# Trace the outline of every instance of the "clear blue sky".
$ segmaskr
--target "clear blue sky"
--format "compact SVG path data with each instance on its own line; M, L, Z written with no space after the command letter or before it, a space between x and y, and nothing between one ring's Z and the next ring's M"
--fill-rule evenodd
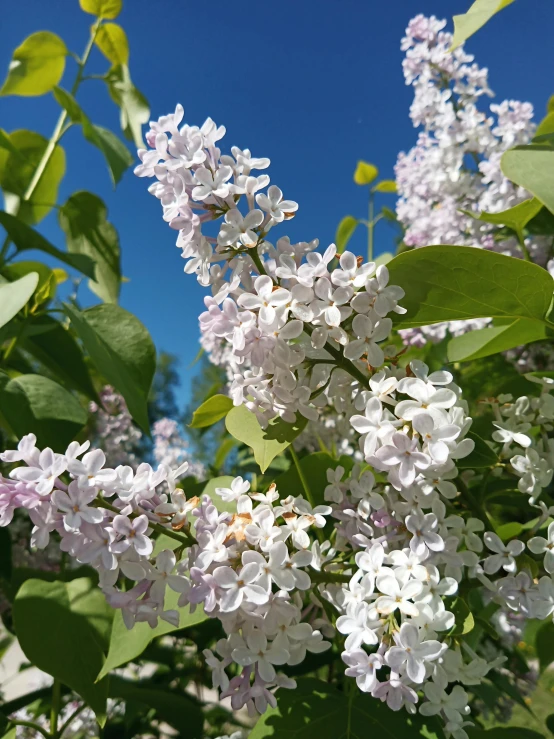
M277 5L257 0L194 2L187 0L127 0L119 20L130 39L132 78L149 100L153 118L173 110L177 101L184 104L187 122L201 124L208 115L228 129L223 146L249 147L256 156L270 156L272 181L301 206L296 219L278 232L297 241L318 237L324 246L333 241L337 224L346 213L365 217L365 192L351 181L357 159L375 162L384 177L392 177L397 151L411 148L416 136L408 116L412 89L404 85L399 44L408 20L418 12L449 18L466 10L471 0L317 0L282 0ZM124 273L131 281L123 286L121 304L142 319L159 347L179 356L183 381L181 400L186 400L194 370L188 368L198 351L197 317L203 306L204 289L182 271L183 261L174 245L175 235L162 220L158 202L146 192L147 181L128 172L114 192L100 153L83 140L79 129L71 130L64 140L69 166L60 193L61 202L79 188L95 192L108 203L110 217L120 232ZM530 100L541 118L548 98L554 91L552 79L552 30L554 26L554 4L549 0L517 0L468 43L480 65L489 67L491 85L498 98ZM92 17L81 12L77 0L22 0L5 8L0 29L0 69L4 75L13 48L34 30L51 30L61 35L70 49L80 54L85 44ZM31 128L49 137L59 111L51 95L40 98L0 98L0 126L7 130ZM84 83L78 98L92 121L116 129L119 113L99 80ZM52 242L63 248L62 235L51 213L40 228ZM385 226L376 233L377 252L385 251L391 247L391 231ZM96 50L91 57L90 72L106 70L106 63ZM365 242L361 233L351 242L354 250L364 254ZM70 59L63 84L69 88L76 68ZM393 195L384 200L393 208Z

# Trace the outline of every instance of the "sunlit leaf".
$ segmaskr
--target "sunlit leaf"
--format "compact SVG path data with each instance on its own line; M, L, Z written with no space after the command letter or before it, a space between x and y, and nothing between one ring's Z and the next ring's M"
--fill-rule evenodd
M96 35L95 40L96 45L108 60L113 64L118 64L127 65L129 58L129 47L127 37L122 27L114 23L107 23L100 26Z
M68 52L63 40L55 34L47 31L40 31L30 35L13 53L9 68L8 75L0 91L0 95L36 96L47 93L59 82L63 75L65 67L65 59Z
M464 42L484 25L498 12L512 3L515 0L476 0L465 14L461 15L457 15L453 17L454 27L454 35L451 50L455 49Z

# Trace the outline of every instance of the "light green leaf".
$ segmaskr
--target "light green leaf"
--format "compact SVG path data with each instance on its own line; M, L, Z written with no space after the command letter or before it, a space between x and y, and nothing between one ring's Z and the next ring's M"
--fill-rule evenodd
M94 711L100 724L104 725L108 685L107 680L95 684L95 679L104 661L103 647L109 630L112 611L108 607L98 588L86 577L66 582L29 579L24 582L17 594L13 607L14 620L19 642L24 653L32 664L56 678L79 694Z
M232 436L251 447L256 461L263 473L268 468L272 460L289 446L292 441L300 434L307 424L307 419L299 415L296 422L292 424L286 423L280 419L271 421L266 429L262 429L255 415L248 410L245 406L241 405L233 408L226 417L226 428Z
M454 35L451 50L456 48L463 43L490 20L495 14L515 1L513 0L476 0L465 14L461 15L457 15L453 17L454 27Z
M36 434L39 447L52 447L55 451L64 451L67 446L75 437L87 421L87 413L72 394L63 387L45 376L24 374L9 380L0 388L0 406L3 414L10 426L19 438L28 433Z
M376 179L379 173L378 168L374 165L361 160L359 160L354 175L354 182L359 185L368 185Z
M467 457L456 460L456 465L459 470L470 469L479 469L490 468L496 465L499 461L497 454L491 448L482 438L472 431L469 431L466 437L473 440L475 444L474 450Z
M65 303L64 309L97 369L124 397L132 417L145 432L149 434L149 423L147 409L147 401L156 366L156 351L149 332L136 317L118 306L111 304L100 305L83 311Z
M91 279L95 279L95 261L85 254L72 254L59 250L40 234L18 218L0 210L0 222L16 246L20 251L31 250L39 250L46 253L82 273Z
M213 425L226 416L229 411L233 408L233 402L231 398L224 395L218 394L212 396L202 404L194 411L192 420L190 426L192 428L203 428Z
M507 726L503 726L486 730L482 730L467 728L468 739L544 739L544 734L523 727Z
M123 699L127 708L135 703L142 707L146 706L155 710L157 718L169 724L179 731L179 736L188 739L201 739L205 736L203 732L204 716L202 712L201 705L182 691L178 692L174 690L154 687L151 683L145 684L138 682L124 679L118 676L110 676L109 697Z
M387 265L390 275L390 284L402 286L406 294L400 303L408 312L396 318L396 328L416 327L446 321L487 317L513 320L524 318L543 326L552 300L554 281L546 270L532 263L486 250L469 247L448 245L423 247L404 252L396 257Z
M27 223L36 224L45 217L56 203L59 185L65 173L65 154L60 145L56 145L40 179L29 200L22 202L30 183L48 145L48 141L38 133L26 130L18 130L9 134L10 141L20 155L16 155L5 148L0 148L0 187L4 190L5 209Z
M110 70L106 79L110 96L120 108L120 125L125 136L134 143L137 148L144 148L141 126L149 121L150 111L148 102L144 95L133 85L127 65L115 65Z
M12 154L21 161L25 162L25 158L13 144L11 140L9 135L4 130L0 128L0 148L5 149Z
M481 358L519 346L546 339L547 335L546 326L534 320L519 318L504 324L471 331L453 338L449 341L447 350L449 362L461 361L468 361Z
M31 329L43 329L43 332L37 333L27 336L23 340L23 347L36 359L51 371L65 385L83 393L92 400L98 400L97 395L90 377L89 371L80 348L70 331L49 315L35 316L30 325Z
M122 9L122 0L79 0L81 9L86 12L104 19L113 19L118 16Z
M52 269L42 262L32 261L20 261L11 264L5 265L2 270L2 276L13 282L31 273L37 273L39 277L38 284L33 295L30 304L30 312L34 312L38 307L47 302L55 296L57 285L56 278Z
M177 604L180 594L168 589L164 606L166 610L175 609L179 611L179 626L175 627L160 619L157 627L153 629L145 622L135 623L132 629L127 629L122 618L121 610L117 610L114 618L107 658L98 675L98 680L100 680L116 668L140 656L154 638L171 633L177 630L203 622L207 617L202 608L198 608L193 615L188 607L184 608L177 608Z
M249 739L265 739L271 737L275 739L355 739L374 736L380 739L415 739L421 737L443 737L442 731L435 733L438 724L434 718L426 719L417 715L411 716L405 711L391 711L387 705L356 689L350 696L328 683L312 678L299 678L295 690L279 690L277 707L266 711L260 718L249 735Z
M353 460L345 455L338 460L334 459L328 454L324 452L317 452L302 457L299 462L303 475L308 483L311 495L316 505L324 504L324 489L328 485L327 474L328 469L335 470L340 465L349 473L353 466ZM305 491L295 465L292 466L274 480L280 495L295 497L299 495L305 496Z
M551 144L554 136L554 110L550 110L542 121L541 121L536 130L533 139L533 143L539 143L546 141Z
M213 465L216 470L220 470L223 466L228 456L233 449L237 446L239 442L232 437L226 437L222 442L219 447L216 453L214 460Z
M393 180L382 180L375 185L372 189L373 192L386 193L396 193L397 191L396 182Z
M342 219L337 229L335 237L335 243L337 247L337 253L340 255L345 250L348 243L359 223L359 220L349 215Z
M385 252L381 254L373 261L375 261L376 267L378 267L382 265L386 265L394 258L394 254L390 252Z
M38 284L39 276L36 272L28 274L14 282L0 284L0 327L8 323L27 303L33 294Z
M120 246L117 230L107 219L107 209L105 203L97 196L84 190L73 194L59 210L58 217L59 223L66 236L68 251L75 254L85 255L96 262L96 279L89 281L89 289L105 302L117 303L121 284Z
M71 94L61 88L57 88L54 92L57 101L67 112L73 122L81 124L84 138L99 149L104 155L114 186L118 183L126 169L134 162L132 155L120 139L107 129L92 123Z
M472 631L475 625L475 620L467 604L462 598L458 597L452 606L447 608L455 615L455 624L449 633L449 636L462 636Z
M501 160L501 168L504 175L514 183L526 189L542 202L550 211L554 214L554 148L543 145L517 146L505 152Z
M0 91L0 95L36 96L47 93L59 82L63 75L65 67L65 58L68 52L63 40L55 34L47 31L41 31L32 34L15 50L9 68L8 75Z
M477 215L468 211L462 211L472 217L488 223L507 227L512 229L523 238L523 230L528 223L539 213L542 208L542 203L536 198L532 198L521 203L507 210L497 213L491 213L483 212Z
M97 46L107 59L113 64L120 64L127 65L129 60L129 47L127 37L122 27L114 23L107 23L101 25L96 35L95 42Z

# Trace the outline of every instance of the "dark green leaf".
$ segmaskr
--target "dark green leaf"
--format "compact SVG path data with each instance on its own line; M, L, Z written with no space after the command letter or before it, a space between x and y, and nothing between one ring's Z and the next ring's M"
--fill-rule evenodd
M225 395L217 394L212 396L202 404L194 411L192 420L190 426L192 428L202 428L210 426L216 423L227 415L229 411L233 408L233 402L231 398Z
M71 388L83 393L92 400L97 400L97 394L91 380L89 372L81 350L70 331L60 323L49 316L45 315L33 318L31 326L35 328L43 328L45 333L35 333L31 336L26 336L23 342L24 348L50 370L55 373L57 377Z
M0 578L8 582L11 580L12 570L12 548L11 535L9 529L3 526L0 530Z
M327 478L327 470L334 470L340 465L344 466L347 475L353 465L353 460L349 457L343 457L339 460L334 459L328 454L324 452L318 452L302 457L299 463L304 477L308 482L311 494L316 505L325 503L324 498L325 487L329 484ZM295 464L287 471L276 478L275 483L279 492L285 496L291 496L306 495Z
M485 440L470 430L467 436L475 442L475 447L471 454L464 458L456 460L456 465L460 470L469 469L474 469L489 468L497 464L499 460L497 455L485 441Z
M82 311L73 306L66 304L64 308L93 362L101 374L123 395L132 416L145 432L149 434L149 423L147 409L148 396L156 368L156 351L150 335L147 330L137 318L118 306L110 304L101 305Z
M435 719L424 720L421 716L411 716L404 711L391 711L385 704L358 690L353 685L354 693L350 698L330 684L311 678L300 678L296 689L279 691L277 708L269 710L260 718L249 735L249 739L265 739L270 736L276 739L329 739L375 737L382 739L414 739L418 737L444 737ZM428 725L427 732L423 733L424 725Z
M4 283L0 284L0 327L6 325L27 303L33 294L38 284L39 276L37 272L31 272L22 277L14 282Z
M5 229L16 246L20 251L31 250L39 250L46 253L80 272L93 280L95 276L95 261L85 254L72 254L63 252L55 247L39 233L18 218L0 210L0 222Z
M144 148L141 126L149 121L150 113L149 104L145 97L132 83L128 67L124 65L114 65L108 74L106 79L111 97L120 108L120 122L121 128L126 138L130 140L139 148Z
M126 680L118 676L111 676L110 681L109 697L123 699L126 703L135 702L142 707L146 706L155 709L157 718L168 723L180 732L179 735L188 739L203 739L203 729L204 717L200 706L184 693L153 687L147 684Z
M0 405L3 415L15 433L19 437L31 432L36 434L39 447L51 447L57 451L63 451L75 437L87 421L87 413L72 394L51 379L38 375L28 374L18 376L9 380L0 388Z
M0 91L0 95L36 96L49 92L59 81L63 75L65 67L65 58L68 52L62 39L55 34L47 31L40 31L30 35L14 52L7 77Z
M105 721L105 713L108 690L108 680L94 683L105 657L102 648L110 622L110 611L97 587L88 579L78 579L66 583L58 581L50 583L43 580L30 579L23 584L16 597L13 608L14 621L19 642L24 653L31 663L56 678L79 694L91 706L102 726Z
M544 739L543 735L535 731L529 729L518 727L499 727L487 730L467 729L468 739Z
M540 670L542 672L547 669L554 660L554 624L551 620L543 624L537 631L535 639L535 650L539 660Z
M117 303L121 284L120 248L117 230L107 219L107 208L101 199L92 193L82 191L73 194L60 209L58 216L60 225L66 236L68 252L78 255L85 255L96 262L95 280L88 281L90 289L105 302Z
M552 300L554 281L545 269L525 261L486 250L471 247L446 245L423 247L402 253L388 264L391 284L400 285L407 294L401 301L408 313L397 318L396 328L408 328L445 321L487 317L505 319L527 318L543 325Z
M5 210L29 224L37 223L45 217L56 203L59 185L65 173L65 153L60 145L56 145L30 198L25 197L34 175L48 145L48 141L38 133L26 130L18 130L9 134L10 141L20 155L15 155L4 148L0 149L0 186L4 192Z
M355 231L359 223L359 220L350 215L348 215L342 219L337 229L335 237L335 241L337 248L337 253L340 254L345 250L348 243Z
M252 448L255 459L262 472L266 470L274 458L288 447L293 440L300 434L307 424L307 419L299 415L296 422L292 425L279 419L271 421L266 429L262 429L255 415L248 410L245 406L241 405L233 408L226 417L226 428L232 436Z
M232 437L228 437L223 440L218 449L215 456L214 460L213 465L216 470L220 470L223 466L228 456L233 449L237 446L239 442Z

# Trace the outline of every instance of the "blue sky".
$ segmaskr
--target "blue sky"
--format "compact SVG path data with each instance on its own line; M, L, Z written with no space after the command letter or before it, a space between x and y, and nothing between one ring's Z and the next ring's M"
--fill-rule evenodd
M130 39L132 79L149 100L153 118L173 110L176 102L184 103L187 122L200 124L208 115L228 129L222 148L249 147L255 156L270 156L272 181L301 206L296 218L278 232L296 241L318 238L323 246L333 241L337 224L345 214L366 216L366 191L353 183L352 176L358 158L377 164L383 177L392 178L397 152L411 148L417 136L408 117L412 89L404 85L399 44L408 20L418 12L449 18L466 10L471 0L398 0L394 3L371 0L282 0L278 5L253 0L198 2L186 0L126 0L119 21ZM175 235L162 220L159 205L146 191L147 181L134 177L130 169L114 192L100 153L84 141L78 129L69 131L63 142L68 158L68 170L60 191L61 203L75 190L87 189L103 197L120 235L124 274L130 281L123 286L121 304L140 318L149 329L158 348L178 355L183 382L180 399L185 402L195 370L188 368L198 351L197 317L203 306L204 289L182 271L184 265L174 244ZM554 91L550 73L554 5L546 0L517 0L467 44L481 66L489 67L491 86L499 100L510 98L532 101L540 120L547 100ZM6 71L13 48L34 30L51 30L61 35L70 49L81 54L93 17L82 13L76 0L20 0L16 8L5 14L0 29L0 70ZM59 111L51 95L40 98L0 98L0 126L9 131L19 128L33 128L49 138ZM100 81L92 80L82 86L78 99L93 122L116 129L119 114ZM63 237L52 214L39 227L52 242L63 248ZM392 233L385 225L376 234L376 253L390 249ZM106 63L97 50L91 56L90 73L105 71ZM351 241L351 248L362 255L366 248L362 232ZM63 85L70 88L75 72L75 64L69 59ZM394 196L387 195L382 201L394 208Z

